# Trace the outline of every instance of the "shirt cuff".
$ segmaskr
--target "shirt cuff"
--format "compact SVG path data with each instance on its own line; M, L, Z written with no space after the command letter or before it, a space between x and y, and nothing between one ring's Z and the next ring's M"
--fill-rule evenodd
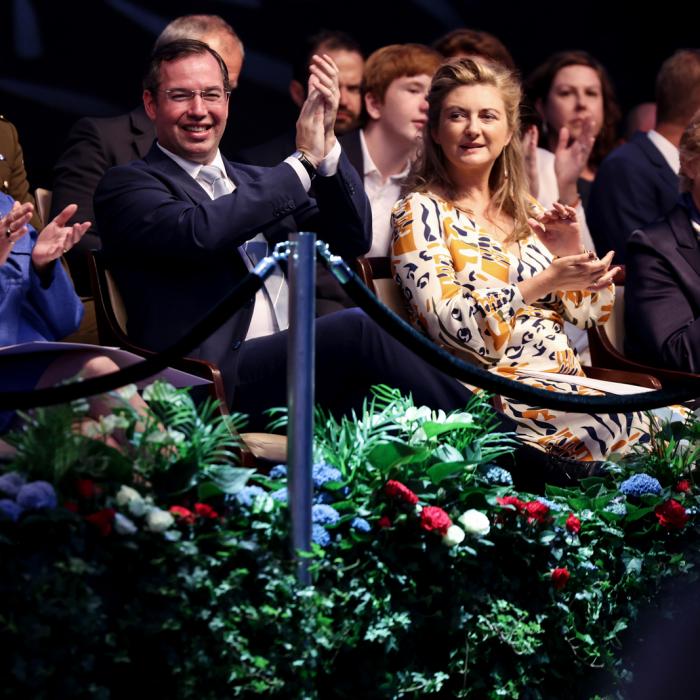
M318 175L326 177L335 175L337 171L340 157L342 150L339 142L336 138L335 144L319 165L318 170Z
M294 170L299 178L302 185L305 191L308 192L311 186L311 180L306 170L299 160L299 159L292 155L286 158L284 162L289 164Z

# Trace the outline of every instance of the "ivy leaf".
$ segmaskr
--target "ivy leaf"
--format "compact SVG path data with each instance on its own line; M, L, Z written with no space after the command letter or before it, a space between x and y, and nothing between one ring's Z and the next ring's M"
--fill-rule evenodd
M399 465L419 462L425 460L430 455L430 451L427 447L410 445L399 441L393 441L384 443L378 445L372 449L368 456L369 461L375 466L382 469L387 470Z
M205 471L206 476L224 493L229 494L234 494L240 491L245 485L251 476L255 473L255 469L250 469L222 465L208 467Z

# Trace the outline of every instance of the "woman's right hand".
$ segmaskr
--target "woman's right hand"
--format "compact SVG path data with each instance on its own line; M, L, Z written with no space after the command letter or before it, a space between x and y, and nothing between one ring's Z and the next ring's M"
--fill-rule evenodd
M579 137L572 140L568 127L562 127L555 152L554 168L559 192L559 201L568 205L574 205L578 200L577 181L586 167L596 138L596 126L594 121L590 119L584 119Z
M518 286L526 303L532 303L555 291L579 291L584 290L597 291L606 287L611 283L619 267L609 268L615 252L611 251L600 260L591 252L555 258L547 268L529 279L521 281Z
M34 206L30 203L21 204L15 200L11 210L4 217L0 218L0 265L6 262L16 241L23 237L28 231L28 225L34 211Z

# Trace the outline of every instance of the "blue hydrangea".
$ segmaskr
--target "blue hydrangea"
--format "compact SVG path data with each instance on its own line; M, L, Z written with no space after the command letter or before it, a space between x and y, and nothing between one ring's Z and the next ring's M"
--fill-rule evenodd
M248 486L244 486L235 496L236 500L243 505L249 507L253 504L256 498L260 496L265 496L268 494L264 489L257 485L252 485Z
M540 497L536 499L541 503L547 506L551 511L556 512L561 512L564 508L563 506L553 501L543 497Z
M12 520L14 523L18 520L23 510L19 505L12 500L8 499L0 499L0 516Z
M322 487L325 483L335 481L342 481L342 475L339 469L333 466L325 463L319 463L312 466L312 479L315 487L318 488Z
M355 517L351 522L351 527L361 532L368 533L371 531L371 527L368 521L360 517Z
M23 476L16 472L9 472L0 476L0 491L14 500L17 496L18 492L25 483L25 480Z
M284 487L270 493L271 498L277 501L286 503L288 499L288 491L286 487Z
M317 504L312 506L312 522L324 525L331 525L336 524L340 517L338 512L334 508L329 505L323 504Z
M487 469L484 475L488 483L496 485L506 485L508 486L513 485L513 481L511 473L505 469L497 465L493 465Z
M647 494L657 495L661 493L662 487L657 479L644 473L640 473L632 476L620 484L619 490L627 496L640 497Z
M312 524L311 538L313 542L322 547L325 547L329 545L331 541L331 536L322 525L318 524Z
M57 507L57 497L54 489L52 485L45 481L35 481L26 484L21 487L16 498L17 504L25 510L36 510L44 508L53 509Z
M271 469L268 476L272 479L279 479L287 477L287 465L283 464L278 464Z
M604 511L623 516L627 514L627 509L624 503L615 502L611 502L609 505L604 508Z
M315 494L313 500L313 504L325 504L329 505L334 503L335 501L333 494L327 491L322 491L322 492Z

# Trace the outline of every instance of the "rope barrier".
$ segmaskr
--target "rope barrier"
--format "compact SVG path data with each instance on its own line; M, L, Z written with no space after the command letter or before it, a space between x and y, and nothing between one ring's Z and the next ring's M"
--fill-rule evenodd
M0 409L25 409L68 402L89 396L108 392L123 386L143 380L168 367L174 359L184 356L208 337L216 330L234 313L254 296L262 286L264 280L274 268L276 261L272 256L261 260L254 270L250 271L218 305L203 319L196 324L185 336L162 352L122 369L105 375L55 387L22 391L0 392ZM95 350L99 352L99 346L95 346Z
M376 297L342 259L331 254L326 243L318 242L317 251L323 263L343 286L350 297L358 306L397 340L406 346L435 368L458 379L500 395L522 401L528 405L577 413L620 413L649 410L692 399L700 395L700 380L684 388L662 389L640 394L624 395L584 396L538 389L492 373L484 369L467 363L441 348L416 330L383 304Z
M521 401L529 405L577 413L620 413L649 410L693 399L700 395L700 381L689 381L690 385L683 388L671 388L630 395L582 396L538 389L497 375L463 361L436 345L380 302L341 258L332 255L326 243L319 241L316 248L320 258L358 306L396 339L434 367L456 378L497 394ZM169 366L174 359L185 355L208 337L245 303L254 297L275 265L285 261L290 249L287 242L278 245L273 255L265 258L237 284L230 294L178 341L165 350L133 365L106 375L60 386L26 391L0 392L0 409L24 409L67 402L112 390L147 378Z

